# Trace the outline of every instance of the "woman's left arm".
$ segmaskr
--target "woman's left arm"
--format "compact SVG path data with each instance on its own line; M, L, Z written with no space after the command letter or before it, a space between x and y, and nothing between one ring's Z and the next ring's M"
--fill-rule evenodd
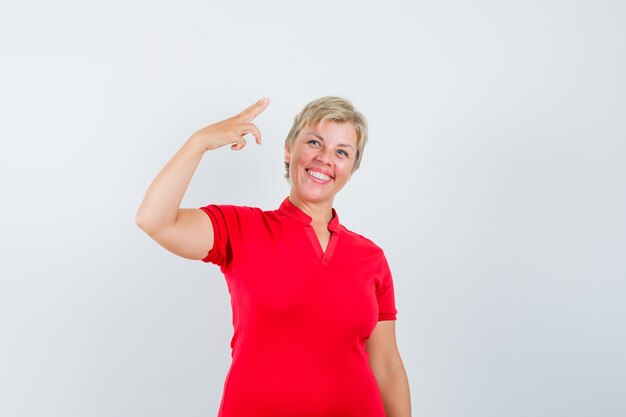
M380 390L384 405L386 417L411 417L410 393L408 379L396 342L395 320L384 320L378 322L370 337L366 341L366 347L369 357L369 364L375 376Z

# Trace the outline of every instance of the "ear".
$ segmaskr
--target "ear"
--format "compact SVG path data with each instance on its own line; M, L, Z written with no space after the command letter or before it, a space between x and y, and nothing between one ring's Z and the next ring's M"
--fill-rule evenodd
M287 145L285 145L284 150L284 161L285 163L289 163L290 161L290 150Z

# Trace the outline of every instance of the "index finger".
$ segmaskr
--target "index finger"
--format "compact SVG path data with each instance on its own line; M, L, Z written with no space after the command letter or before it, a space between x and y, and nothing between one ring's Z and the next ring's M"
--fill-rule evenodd
M239 115L243 120L245 122L251 122L255 118L268 106L269 102L269 98L263 97L255 103L241 112Z

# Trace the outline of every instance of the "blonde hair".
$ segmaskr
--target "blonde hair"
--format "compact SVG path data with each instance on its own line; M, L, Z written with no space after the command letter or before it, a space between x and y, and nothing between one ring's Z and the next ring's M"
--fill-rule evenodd
M357 147L354 165L351 172L355 172L359 167L362 157L364 148L368 138L368 130L366 121L364 117L360 112L356 111L350 101L336 96L326 96L313 101L307 104L299 114L295 116L293 124L285 140L285 149L290 149L300 131L304 128L328 120L339 123L350 123L355 127L357 138ZM286 173L285 176L289 180L289 163L285 162Z

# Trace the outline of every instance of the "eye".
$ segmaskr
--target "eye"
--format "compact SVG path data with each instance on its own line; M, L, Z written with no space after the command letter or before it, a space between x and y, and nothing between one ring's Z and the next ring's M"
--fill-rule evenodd
M318 140L314 139L311 139L306 143L317 147L318 145L319 147L320 143Z
M340 156L347 157L349 157L349 155L345 150L341 149L340 148L337 152Z

